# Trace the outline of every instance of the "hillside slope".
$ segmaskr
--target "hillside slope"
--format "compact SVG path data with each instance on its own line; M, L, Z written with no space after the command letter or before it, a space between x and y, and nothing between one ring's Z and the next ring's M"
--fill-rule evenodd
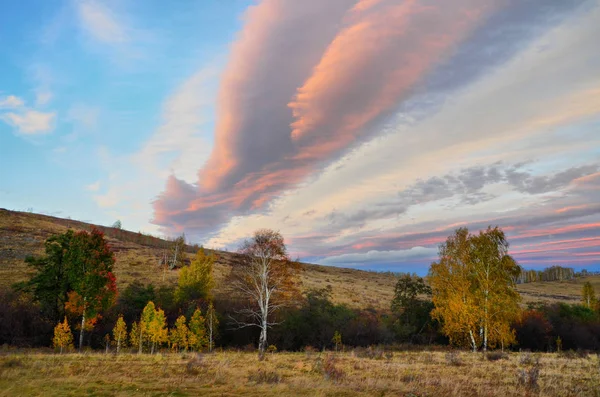
M64 232L70 228L77 230L90 230L94 225L73 220L37 214L11 211L0 209L0 286L7 286L27 278L31 272L24 262L25 256L43 254L44 242L51 234ZM377 309L387 309L393 296L395 277L388 273L379 273L309 264L302 264L301 281L303 290L331 286L333 301L340 303L345 303L353 307L373 307ZM135 280L156 285L177 283L178 270L163 272L157 265L168 242L154 237L128 231L104 227L98 227L104 231L116 256L115 271L120 289ZM518 290L522 294L524 303L535 301L563 301L572 303L579 302L582 282L590 280L600 292L600 275L587 278L561 282L543 282L519 285ZM224 280L229 271L235 254L223 251L214 251L219 258L215 266L216 294L227 294L227 286ZM192 257L193 249L189 246L188 258Z
M94 225L78 221L37 214L0 209L0 286L6 286L28 278L31 272L23 260L29 255L38 255L43 253L45 240L52 234L63 233L70 228L77 230L90 230ZM303 290L332 286L334 301L356 307L366 307L370 306L380 309L388 308L393 295L395 280L394 276L388 274L307 264L302 264L301 285ZM163 272L158 265L168 241L133 232L105 227L99 227L105 234L115 254L116 259L115 270L119 289L136 280L157 285L177 283L178 270ZM227 293L227 287L223 280L228 273L235 254L223 251L215 251L218 258L215 268L216 294ZM191 259L194 251L192 247L188 247L187 257Z

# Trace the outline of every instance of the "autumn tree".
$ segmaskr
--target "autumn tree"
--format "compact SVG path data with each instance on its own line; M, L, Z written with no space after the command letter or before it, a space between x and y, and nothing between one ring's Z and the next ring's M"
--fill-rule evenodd
M243 327L254 326L260 328L260 334L258 347L259 359L263 360L267 344L267 334L268 328L275 324L273 320L274 313L299 295L297 276L299 269L299 264L290 260L283 238L279 232L262 228L256 232L252 238L244 242L239 251L242 259L232 270L232 287L250 304L238 313L244 316L244 320L236 320L238 326Z
M27 282L18 286L23 289L31 291L36 300L40 302L43 310L49 317L54 319L63 317L68 308L71 313L81 316L81 321L79 341L79 349L83 344L84 330L93 324L93 320L101 310L105 309L112 304L116 295L116 280L112 270L115 260L102 232L94 228L90 233L82 231L76 233L70 230L63 234L55 235L48 238L45 244L45 255L37 258L32 257L27 259L28 264L35 268L36 274Z
M214 340L216 339L219 322L212 302L210 302L207 309L206 316L206 327L208 334L208 344L209 352L212 352L214 345Z
M145 307L142 312L138 327L139 333L137 340L139 344L139 353L143 353L143 345L145 342L150 345L151 353L153 354L156 348L168 340L168 331L166 327L166 318L163 310L155 307L156 306L151 300Z
M597 299L595 295L595 291L593 285L588 281L586 282L585 282L582 288L582 301L583 305L589 308L594 309L596 308L597 303Z
M207 345L207 340L206 325L204 317L203 317L200 309L196 309L193 314L189 322L189 338L188 336L189 345L193 350L199 351Z
M170 330L170 341L172 348L178 351L183 349L183 351L187 351L189 344L189 334L190 332L186 324L186 320L185 316L181 315L177 319L175 323L175 327Z
M121 345L125 344L127 337L127 326L124 320L122 315L119 315L117 321L113 330L113 339L117 347L117 354L119 353Z
M202 247L197 252L190 265L182 267L179 271L178 285L175 291L175 298L177 302L198 302L202 300L207 300L211 298L211 292L214 285L213 274L213 269L215 258L214 254L207 255Z
M66 317L65 317L63 322L58 324L54 329L53 346L56 348L60 348L60 353L62 354L64 348L72 347L73 337L71 330Z
M84 231L76 233L69 250L66 254L68 262L68 279L73 291L82 299L81 328L79 339L79 349L82 349L86 318L93 318L102 310L107 308L113 304L116 297L116 279L112 271L115 261L114 256L102 232L94 228L91 233Z
M131 330L129 334L129 342L130 346L135 347L139 347L139 348L138 352L141 353L141 348L140 329L137 322L133 322L131 328Z
M516 290L516 281L521 269L508 253L509 245L501 228L491 228L471 236L466 228L459 229L440 246L439 261L432 263L429 274L429 282L431 286L434 306L432 317L441 321L443 331L453 343L460 345L470 345L474 351L480 347L485 351L489 347L510 345L515 342L515 334L510 325L518 317L520 296Z

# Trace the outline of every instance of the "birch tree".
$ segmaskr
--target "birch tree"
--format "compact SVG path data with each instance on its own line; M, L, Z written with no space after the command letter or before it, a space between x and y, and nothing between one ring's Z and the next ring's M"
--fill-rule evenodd
M61 324L60 321L54 329L53 346L56 348L60 348L60 353L62 354L64 348L72 347L73 337L66 316Z
M117 347L117 354L119 353L121 345L126 342L127 334L127 326L124 320L122 315L119 315L118 319L113 330L113 339Z
M212 352L214 345L214 339L216 338L219 321L216 314L213 303L211 302L208 307L206 314L206 326L208 334L208 342L209 352Z
M297 286L298 263L290 261L284 241L280 233L269 229L262 229L255 232L254 236L243 244L239 251L241 255L240 263L233 266L232 273L232 286L249 304L238 313L245 318L241 320L235 320L239 327L247 327L254 326L260 328L260 334L258 346L259 360L264 359L267 345L267 337L268 329L275 324L273 317L276 312L299 294Z
M440 248L440 260L430 266L429 280L432 290L432 299L435 307L432 313L432 317L442 322L442 330L450 339L452 343L459 345L470 345L474 352L481 347L484 351L497 345L505 346L515 342L515 334L509 325L518 317L520 296L516 290L516 281L521 269L508 253L508 243L501 229L491 227L477 235L470 235L466 228L458 229Z
M583 287L582 288L582 301L583 305L589 308L593 309L597 306L597 301L593 285L588 281L588 282L584 283Z

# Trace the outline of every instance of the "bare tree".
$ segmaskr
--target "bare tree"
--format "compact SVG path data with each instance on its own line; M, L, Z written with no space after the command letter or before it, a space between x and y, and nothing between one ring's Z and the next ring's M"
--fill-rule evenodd
M232 267L232 287L250 304L245 308L237 312L244 317L244 320L234 320L239 327L257 326L260 330L260 335L258 348L260 360L264 359L265 352L267 345L267 332L269 328L277 323L273 321L273 314L283 306L290 303L299 294L297 276L300 267L298 263L290 261L284 241L280 233L269 229L262 229L255 232L253 238L244 242L239 251L241 258L240 262Z

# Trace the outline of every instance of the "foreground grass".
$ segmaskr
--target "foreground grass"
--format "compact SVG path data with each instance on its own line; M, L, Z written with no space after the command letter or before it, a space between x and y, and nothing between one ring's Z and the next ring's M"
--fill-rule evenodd
M0 396L74 396L89 395L102 396L157 395L188 396L200 395L211 396L262 396L293 395L316 396L521 396L600 396L600 366L597 356L580 357L573 355L568 357L551 354L530 355L515 353L496 361L489 361L483 355L464 352L449 355L442 352L398 352L381 355L377 358L360 357L353 353L280 353L269 355L267 362L258 362L255 354L231 352L202 355L189 354L139 355L124 354L116 356L111 354L43 354L36 351L0 354ZM536 386L521 383L526 380L539 357L539 375Z

